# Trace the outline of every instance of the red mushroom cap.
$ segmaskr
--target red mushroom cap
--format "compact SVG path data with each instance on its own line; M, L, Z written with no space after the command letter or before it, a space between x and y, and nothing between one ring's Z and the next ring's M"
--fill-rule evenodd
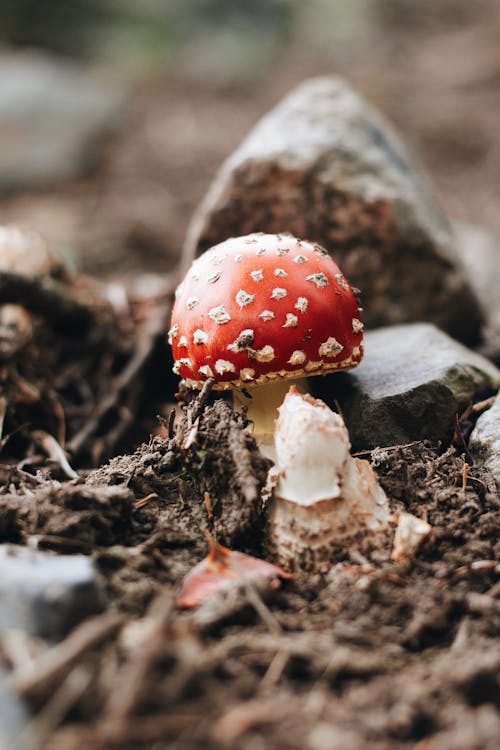
M351 288L335 263L322 247L285 235L257 234L229 239L210 249L194 262L177 291L169 335L174 357L174 369L189 385L200 388L209 376L215 379L215 388L222 389L250 386L277 379L316 375L354 367L360 362L363 353L362 330L358 306Z

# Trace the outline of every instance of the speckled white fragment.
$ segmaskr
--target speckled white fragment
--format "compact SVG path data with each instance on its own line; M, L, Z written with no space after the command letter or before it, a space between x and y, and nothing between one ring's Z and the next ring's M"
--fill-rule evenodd
M186 336L185 335L181 335L178 342L178 346L181 347L187 348L188 345L188 341Z
M349 286L343 274L340 273L335 275L335 277L338 283L343 289L348 290Z
M320 356L329 357L334 357L338 355L343 349L343 345L338 342L334 337L329 337L326 341L321 344L318 351Z
M270 345L266 345L261 349L256 351L254 357L260 362L269 362L273 360L275 356L274 348Z
M206 344L209 338L207 333L200 329L196 329L193 334L193 343L196 344Z
M272 290L271 298L279 300L287 296L287 289L277 287Z
M318 288L322 288L326 286L329 282L327 276L322 272L317 273L306 276L306 280L315 284Z
M208 315L212 320L218 324L223 324L227 323L231 320L231 316L227 312L224 306L222 305L212 308L208 311Z
M175 374L179 374L180 368L184 366L190 369L192 368L192 363L190 359L188 358L180 358L174 363L173 370Z
M250 274L249 274L253 281L258 282L263 280L264 276L262 269L256 269L258 270L251 271Z
M297 316L291 313L287 313L286 316L286 321L282 327L287 328L292 328L297 327L298 321L298 320Z
M168 342L171 346L173 339L177 337L179 332L179 326L177 323L172 326L168 332Z
M277 253L279 256L283 256L289 253L289 248L283 247L279 248L277 248Z
M267 322L275 318L275 313L269 310L265 310L260 313L258 317L266 322Z
M295 350L292 354L288 361L288 364L295 365L300 365L304 363L306 359L306 357L305 352L304 352L300 350Z
M235 372L235 366L232 362L222 359L218 359L215 363L215 369L218 374L222 375L228 372Z
M247 292L242 289L240 289L237 293L235 298L236 302L242 310L246 306L252 303L256 296Z
M266 252L266 248L259 248L256 254L259 256L261 256L265 254Z
M354 333L358 333L362 331L364 327L362 321L357 318L353 318L352 321L352 329Z
M218 281L219 280L221 276L221 271L211 273L207 278L208 283L214 283Z
M187 308L190 310L194 308L200 301L200 298L196 296L192 296L187 299L186 304Z
M308 259L306 256L302 255L297 255L293 260L294 263L298 264L302 264L308 261Z
M243 329L239 334L235 341L227 346L227 349L233 351L238 352L245 351L249 349L253 343L254 339L254 333L253 329Z
M200 375L204 376L208 378L213 376L214 374L212 368L208 365L204 365L200 366L198 371Z
M235 262L237 262L239 263L243 261L243 255L239 254L234 257Z
M295 305L295 309L296 309L303 313L307 310L308 304L308 299L305 297L298 297L298 298Z
M287 277L288 275L285 269L280 268L276 268L273 273L274 273L275 276L283 278Z
M240 372L240 379L246 382L252 381L254 379L255 375L255 370L251 368L242 368Z

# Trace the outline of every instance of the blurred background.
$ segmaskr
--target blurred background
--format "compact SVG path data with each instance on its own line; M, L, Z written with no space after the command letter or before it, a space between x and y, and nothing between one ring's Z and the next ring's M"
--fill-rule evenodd
M139 269L166 271L175 265L190 217L223 159L233 150L256 121L291 88L307 77L328 73L340 73L396 123L408 144L420 155L451 218L474 225L485 243L500 233L500 0L164 0L0 0L0 223L21 222L39 230L76 267L102 275L131 274Z

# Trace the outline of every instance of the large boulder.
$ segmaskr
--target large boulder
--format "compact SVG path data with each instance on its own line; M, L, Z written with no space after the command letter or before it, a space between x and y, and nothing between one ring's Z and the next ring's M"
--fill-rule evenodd
M430 321L459 339L472 344L477 339L483 315L455 250L452 232L421 169L416 165L390 124L341 78L329 77L309 80L289 95L257 124L242 144L222 166L189 229L184 250L184 267L199 253L230 236L243 235L254 231L289 232L326 246L351 282L363 291L365 305L364 322L370 327L420 320Z

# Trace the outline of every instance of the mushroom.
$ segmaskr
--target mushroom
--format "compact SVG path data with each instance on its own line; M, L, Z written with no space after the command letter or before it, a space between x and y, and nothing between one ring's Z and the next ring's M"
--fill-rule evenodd
M248 416L253 422L256 437L262 448L271 445L277 411L292 380L306 391L305 378L354 367L360 362L363 352L363 326L354 293L336 264L321 246L285 234L255 234L229 239L210 249L194 262L177 290L169 334L174 356L174 372L180 375L188 386L200 389L209 378L213 378L215 390L232 390L236 401L248 407Z
M388 527L389 517L388 500L369 463L351 456L349 435L341 416L331 411L325 403L308 395L303 395L291 387L280 408L275 437L276 459L274 496L270 507L268 527L269 539L280 564L288 568L300 567L318 569L329 567L333 554L348 546L377 547L379 533Z

